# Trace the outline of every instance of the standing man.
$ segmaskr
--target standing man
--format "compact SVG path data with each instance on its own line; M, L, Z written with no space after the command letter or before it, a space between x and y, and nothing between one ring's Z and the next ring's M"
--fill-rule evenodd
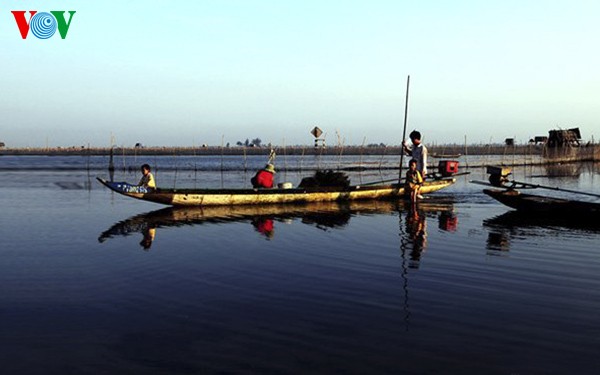
M403 139L403 150L415 160L417 164L417 169L420 173L423 179L427 178L426 177L427 169L427 149L421 142L421 134L418 130L413 130L409 135L410 138L413 145L413 147L409 149Z

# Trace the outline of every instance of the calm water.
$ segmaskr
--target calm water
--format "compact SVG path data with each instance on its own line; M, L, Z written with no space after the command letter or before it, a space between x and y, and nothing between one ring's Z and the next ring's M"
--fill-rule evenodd
M394 203L327 204L304 207L173 209L112 194L93 180L96 175L109 176L102 167L87 169L85 158L0 158L0 203L2 220L0 242L0 363L5 374L50 374L347 373L358 374L596 374L600 365L600 227L579 228L551 222L524 222L480 192L482 187L467 181L486 178L480 168L420 204L417 213ZM149 163L158 167L158 183L164 186L231 187L249 183L249 173L237 168L222 174L197 161L202 167L194 169L166 168L169 158L152 158ZM599 193L597 166L583 165L553 168L531 167L515 169L515 179ZM364 183L396 177L396 171L352 173L352 181ZM137 181L136 171L116 170L115 179ZM278 173L279 181L298 182L303 173ZM259 166L265 158L248 158L248 165ZM325 161L334 164L340 161L334 157ZM342 161L357 163L356 156Z

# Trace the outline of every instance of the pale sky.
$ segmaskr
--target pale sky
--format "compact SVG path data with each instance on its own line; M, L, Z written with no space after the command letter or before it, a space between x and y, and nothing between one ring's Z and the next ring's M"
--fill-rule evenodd
M75 145L110 146L111 133L117 145L180 146L215 145L259 137L276 145L310 144L314 138L308 133L315 125L324 130L329 145L341 140L346 144L379 143L400 144L402 136L406 79L410 74L408 130L420 129L426 143L465 143L499 143L509 136L522 143L553 128L580 127L584 140L600 139L600 21L600 1L434 1L240 0L156 1L4 0L0 7L0 140L10 147L70 146ZM51 39L41 40L31 34L23 41L11 10L76 10L66 39L61 39L58 32Z

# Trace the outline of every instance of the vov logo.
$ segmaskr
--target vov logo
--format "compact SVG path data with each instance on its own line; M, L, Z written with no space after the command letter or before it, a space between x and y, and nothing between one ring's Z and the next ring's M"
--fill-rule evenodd
M47 39L53 36L57 30L57 28L62 39L66 38L71 22L76 11L68 11L69 15L68 21L66 21L65 15L66 11L55 11L45 12L29 11L30 14L28 23L25 16L26 11L11 11L14 17L20 32L23 39L27 38L29 31L36 37L40 39Z

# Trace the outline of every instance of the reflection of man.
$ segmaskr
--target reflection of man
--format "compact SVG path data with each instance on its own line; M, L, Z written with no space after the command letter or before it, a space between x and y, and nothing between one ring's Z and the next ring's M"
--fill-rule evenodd
M269 239L273 238L274 234L274 224L273 219L260 217L256 217L258 218L253 219L252 223L256 230L263 235Z
M145 250L149 250L155 237L156 229L155 227L150 227L145 230L144 230L143 234L144 236L140 244L144 249Z
M416 262L420 261L421 255L425 250L427 244L426 221L424 215L420 215L416 209L410 209L407 215L406 226L409 242L412 243L411 260Z

